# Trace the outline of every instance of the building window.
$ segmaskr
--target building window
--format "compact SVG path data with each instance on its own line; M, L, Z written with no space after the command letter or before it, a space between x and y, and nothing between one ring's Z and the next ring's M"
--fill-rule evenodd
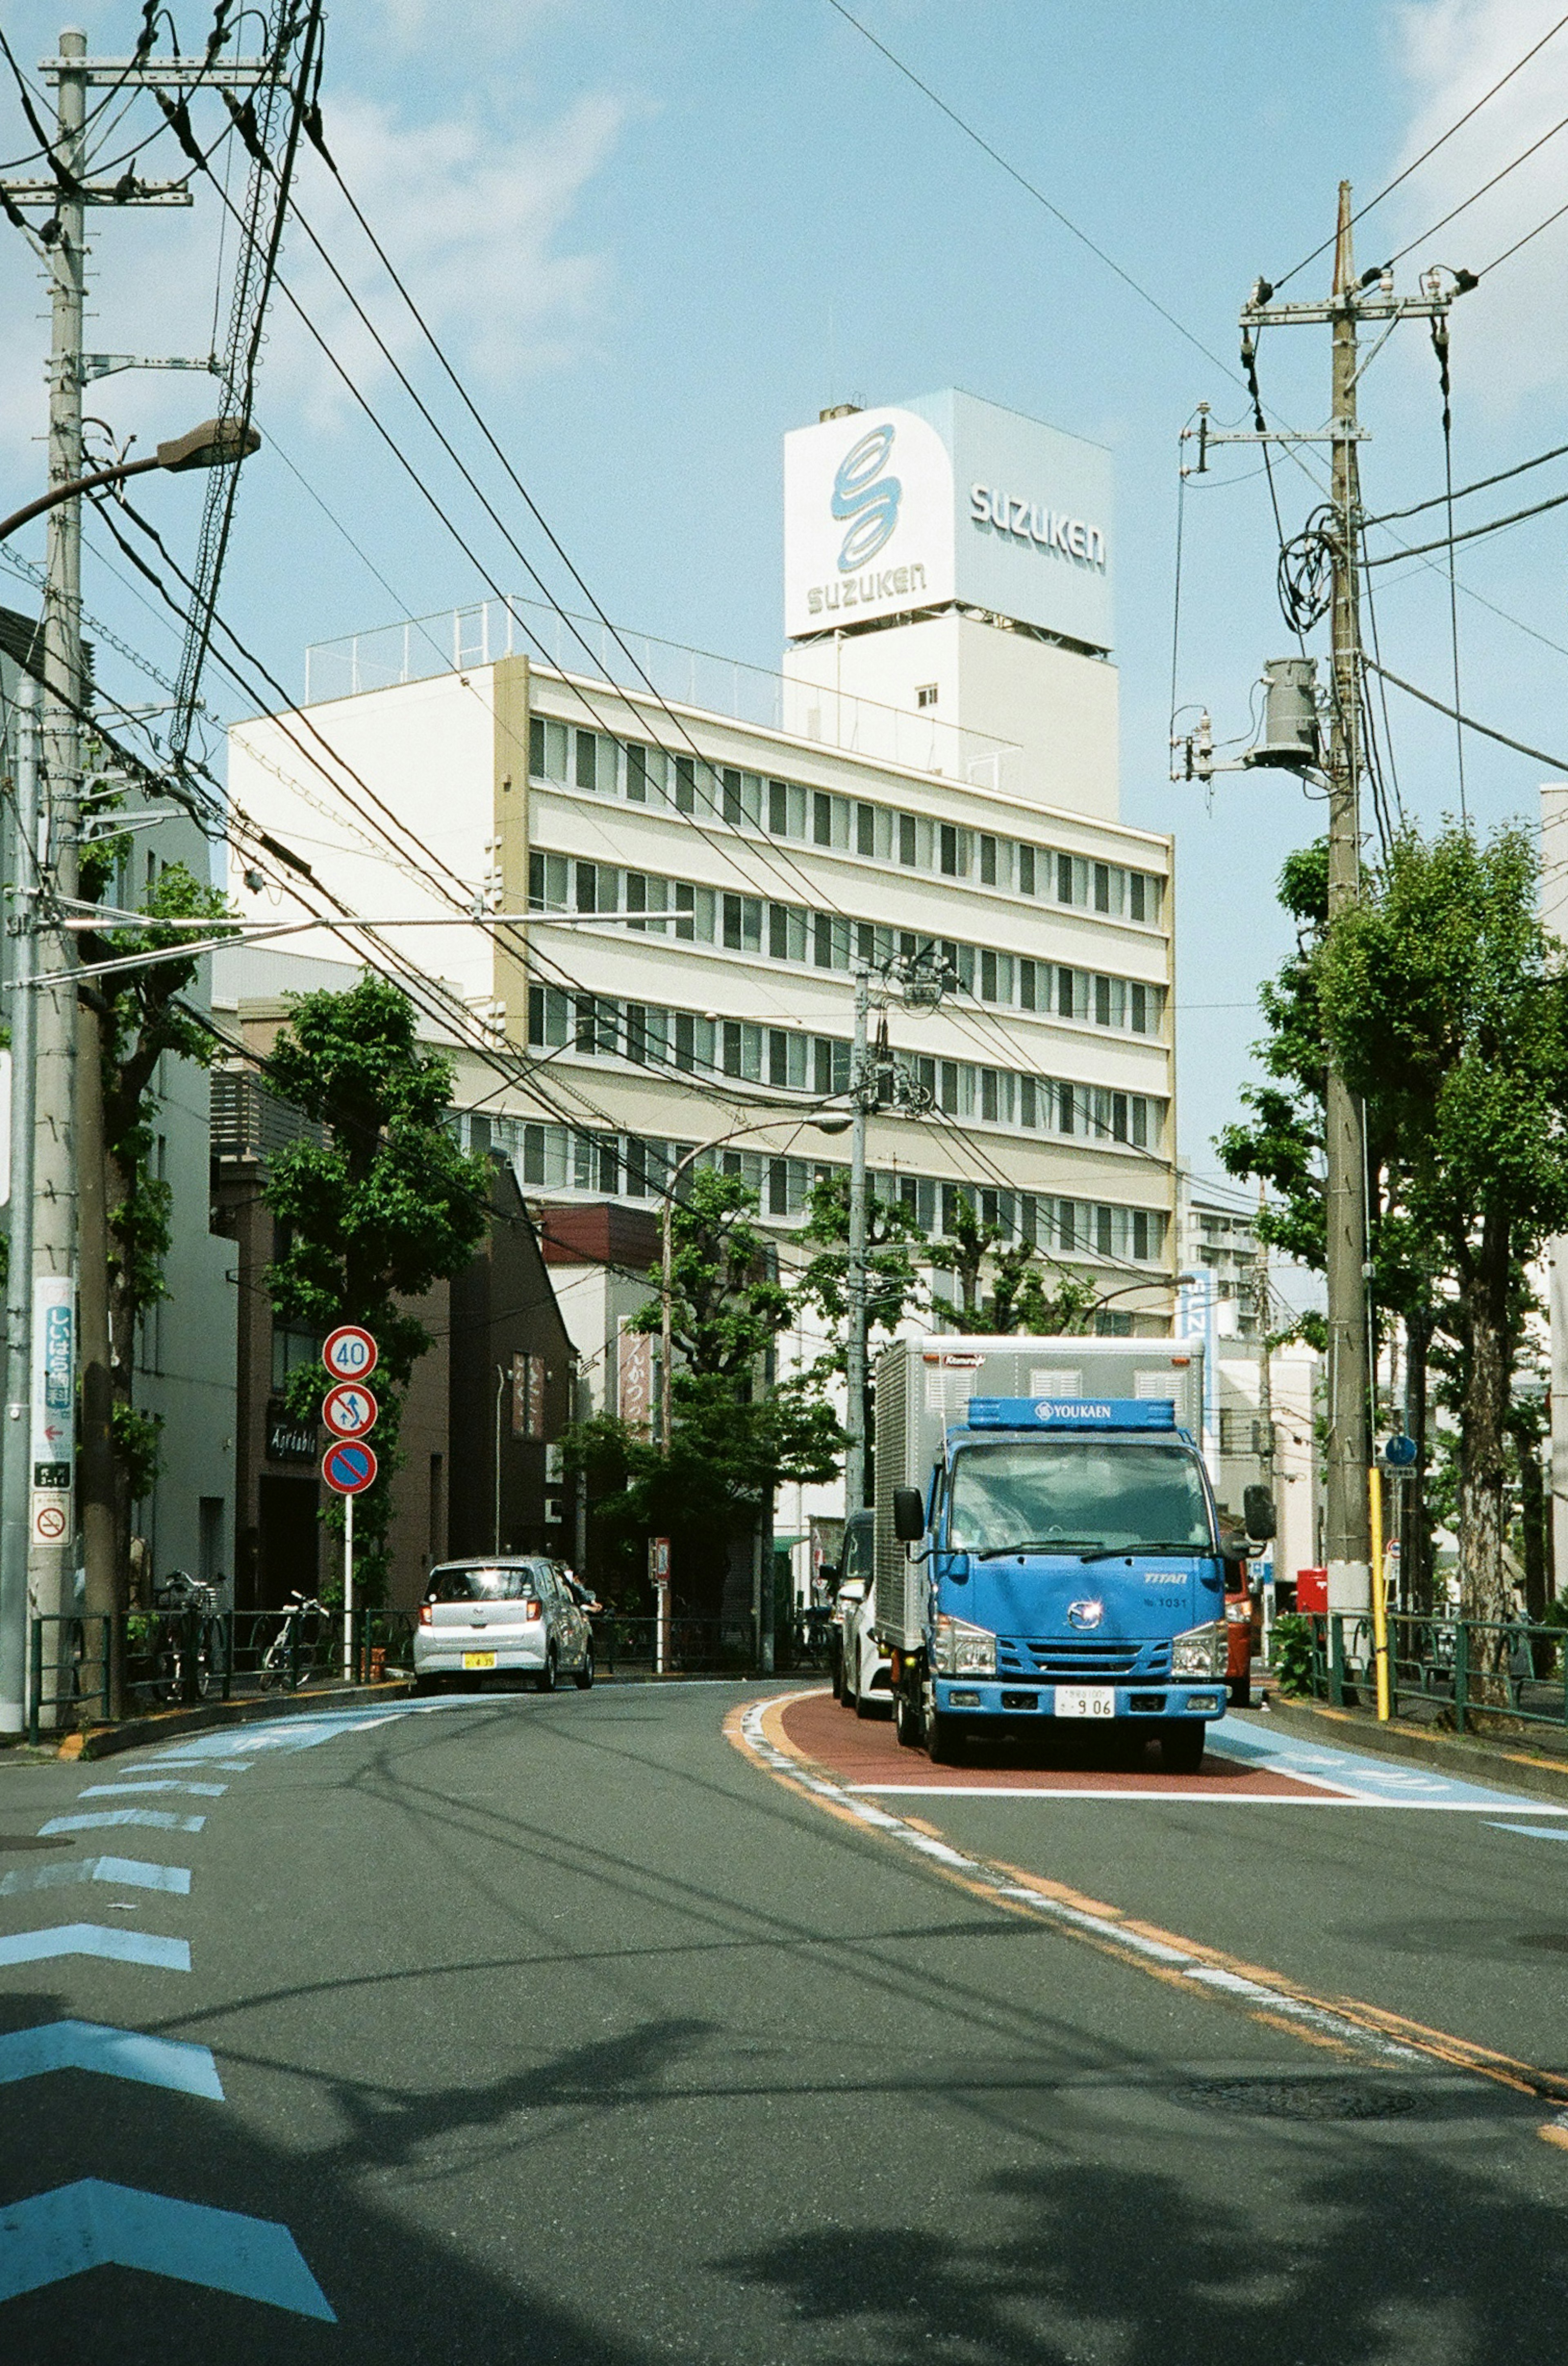
M982 884L996 886L998 876L998 843L995 837L982 834L980 839L980 869Z
M938 685L933 682L916 686L915 696L917 710L921 710L933 707L938 703Z
M695 812L695 759L678 755L675 760L676 776L675 802L678 812L687 814Z
M1111 908L1111 882L1109 867L1103 863L1095 863L1093 872L1094 886L1094 908L1096 912L1108 914Z
M1036 894L1036 850L1031 846L1020 844L1017 849L1017 873L1018 889L1021 894L1033 896Z
M874 858L876 851L876 808L869 804L858 803L856 807L856 847L858 856Z
M1022 1008L1032 1011L1036 1008L1036 968L1034 960L1021 959L1018 965L1019 1002Z
M955 876L958 874L958 832L953 825L942 824L939 834L939 869L943 875Z
M646 760L648 751L642 744L631 743L626 747L626 796L629 802L645 803L647 794Z
M898 817L899 862L904 867L916 867L918 860L916 817L911 814L901 813Z

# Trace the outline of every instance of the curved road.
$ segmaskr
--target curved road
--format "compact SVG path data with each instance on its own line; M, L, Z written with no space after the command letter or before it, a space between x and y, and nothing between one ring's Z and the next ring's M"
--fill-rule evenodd
M0 1764L0 2358L32 2366L91 2357L165 2366L541 2360L602 2366L1108 2362L1106 2366L1497 2366L1555 2354L1568 2314L1568 1855L1550 1810L1503 1797L1411 1806L1339 1766L1172 1798L1161 1782L953 1784L821 1703L756 1713L756 1687L619 1685L546 1698L499 1695L253 1728L78 1767Z

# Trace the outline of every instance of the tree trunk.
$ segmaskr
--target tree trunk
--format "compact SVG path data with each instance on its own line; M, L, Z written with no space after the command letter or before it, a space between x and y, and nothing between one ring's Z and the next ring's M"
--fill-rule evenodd
M1462 1412L1462 1469L1459 1512L1459 1541L1462 1615L1494 1622L1506 1617L1507 1596L1504 1567L1505 1432L1509 1401L1510 1356L1507 1230L1488 1218L1463 1288L1467 1369Z

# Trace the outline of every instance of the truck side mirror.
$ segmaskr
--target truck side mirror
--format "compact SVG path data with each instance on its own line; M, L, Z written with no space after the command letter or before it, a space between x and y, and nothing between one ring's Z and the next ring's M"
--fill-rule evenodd
M1268 1488L1260 1484L1250 1484L1244 1489L1244 1521L1248 1535L1256 1540L1266 1541L1274 1538L1277 1533L1277 1516L1274 1500Z
M900 1487L894 1489L892 1498L893 1520L896 1537L901 1543L909 1544L919 1542L924 1535L924 1508L922 1495L916 1488Z

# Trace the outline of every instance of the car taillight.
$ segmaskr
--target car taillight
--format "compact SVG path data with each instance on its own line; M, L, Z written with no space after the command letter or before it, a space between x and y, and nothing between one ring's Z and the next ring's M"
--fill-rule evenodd
M543 1606L537 1598L528 1598L524 1604L524 1623L539 1621L543 1615Z
M422 1626L431 1626L433 1622L433 1605L428 1601L420 1605L419 1615L419 1623Z

